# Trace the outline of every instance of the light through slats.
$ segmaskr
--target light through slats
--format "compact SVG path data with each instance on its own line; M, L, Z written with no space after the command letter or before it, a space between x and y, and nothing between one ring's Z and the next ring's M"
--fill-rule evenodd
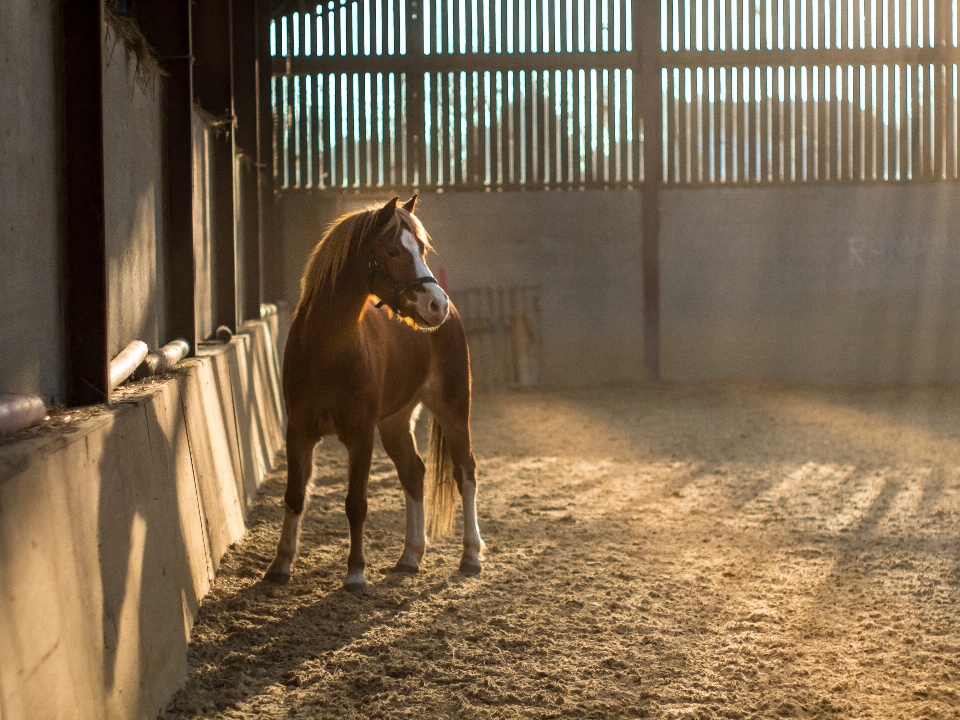
M270 23L270 53L286 65L275 79L275 176L281 189L358 189L401 185L472 188L629 186L642 180L641 118L634 107L632 0L423 0L416 21L408 0L328 0L305 11L289 12ZM415 53L427 67L433 58L448 64L442 71L390 71L390 57L408 57ZM501 65L484 69L485 56L543 58L543 66L512 69ZM342 71L347 58L371 59L383 57L382 71ZM337 72L302 73L289 64L314 58L319 69L325 61L339 63ZM622 53L620 67L609 61L592 67L590 60L599 53ZM411 46L410 28L419 27L417 48ZM448 66L453 58L462 58L463 69Z
M670 68L662 69L663 133L663 181L671 184L766 183L827 181L900 181L918 179L945 180L959 179L957 65L834 65L759 67L712 67L692 73ZM703 92L702 77L715 78L721 92Z
M956 0L661 0L662 181L673 184L837 182L882 182L959 179L957 70L958 12ZM671 57L688 57L701 51L694 68L688 63L673 65ZM723 55L737 52L735 65Z
M640 21L631 0L421 0L417 18L411 0L328 0L277 16L269 24L268 44L275 66L269 89L274 118L274 176L280 189L374 188L400 185L468 189L630 187L644 180L645 113L638 106L634 38ZM958 76L958 0L660 0L660 181L673 185L881 182L960 179Z

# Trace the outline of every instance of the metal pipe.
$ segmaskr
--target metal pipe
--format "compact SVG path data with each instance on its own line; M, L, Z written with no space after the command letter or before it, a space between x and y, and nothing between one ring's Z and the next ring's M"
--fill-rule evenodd
M163 359L160 372L164 372L170 370L189 354L190 347L186 340L182 339L177 339L160 348L156 354L160 355Z
M111 361L109 367L109 380L111 389L116 388L131 376L148 354L149 348L143 341L135 340L129 344L117 355Z
M277 314L278 308L276 304L272 303L261 303L260 308L260 317L265 318L269 316Z
M134 379L139 379L169 371L172 368L189 354L189 345L184 339L177 339L152 352L148 353L143 361L137 368L134 374Z
M42 422L46 414L46 408L42 399L34 395L28 395L0 393L0 436L11 434L34 426Z

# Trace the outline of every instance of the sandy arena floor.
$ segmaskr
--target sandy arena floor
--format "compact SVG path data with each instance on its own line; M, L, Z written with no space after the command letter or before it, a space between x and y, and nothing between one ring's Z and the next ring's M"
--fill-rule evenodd
M370 594L355 596L340 590L347 551L344 450L331 438L317 450L317 476L303 536L303 554L290 585L279 588L259 583L279 536L285 468L268 478L250 518L250 533L226 555L214 588L203 602L193 635L190 678L168 709L168 718L643 718L960 718L960 388L846 390L724 384L477 397L474 410L475 451L480 465L480 519L488 549L484 571L477 579L458 576L459 540L450 538L429 546L424 572L414 578L384 574L400 555L404 522L401 489L382 450L374 458L367 529Z

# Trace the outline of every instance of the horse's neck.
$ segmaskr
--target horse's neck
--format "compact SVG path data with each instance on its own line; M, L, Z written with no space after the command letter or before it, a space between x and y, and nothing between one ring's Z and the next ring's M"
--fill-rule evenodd
M338 277L336 283L330 284L318 290L311 300L305 321L311 330L321 333L327 342L349 341L358 335L360 322L368 296L368 290L364 275L359 269L348 264Z

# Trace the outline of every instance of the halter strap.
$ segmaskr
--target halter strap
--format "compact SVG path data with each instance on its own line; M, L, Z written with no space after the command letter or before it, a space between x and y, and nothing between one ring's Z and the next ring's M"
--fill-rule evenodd
M429 276L420 277L414 280L404 284L399 283L381 269L375 260L371 259L369 266L371 281L377 275L386 280L393 286L393 291L397 302L402 294L416 288L430 283L439 284L435 277ZM375 307L379 308L387 304L396 312L397 308L382 297ZM395 303L399 306L399 302Z

